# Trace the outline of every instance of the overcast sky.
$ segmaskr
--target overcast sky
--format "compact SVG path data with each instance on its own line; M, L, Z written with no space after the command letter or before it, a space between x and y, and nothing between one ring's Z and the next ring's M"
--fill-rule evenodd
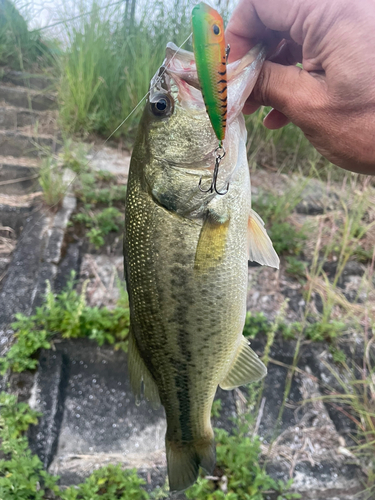
M78 1L70 0L14 0L14 3L27 20L31 29L47 26L64 19L68 19L80 13L80 7L84 8L86 4L86 10L88 11L92 5L92 0L82 0ZM111 2L110 0L106 1L103 0L103 5Z
M27 20L30 29L34 29L49 26L59 21L69 19L81 13L91 11L93 0L16 0L13 1L22 14ZM209 0L204 0L211 5L219 4L223 5L237 3L237 0ZM103 6L114 3L119 0L97 0L97 4L102 4ZM144 3L150 4L153 0L137 0L137 5ZM200 0L191 0L192 6ZM166 0L172 4L174 0ZM123 4L125 5L126 0L123 0ZM58 33L51 33L53 35Z

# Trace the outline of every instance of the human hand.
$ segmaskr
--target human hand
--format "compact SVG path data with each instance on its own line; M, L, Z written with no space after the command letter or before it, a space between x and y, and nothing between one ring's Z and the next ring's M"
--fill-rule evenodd
M278 49L264 65L255 87L244 108L244 113L253 113L261 104L274 107L263 122L268 129L279 129L291 121L300 128L308 139L320 153L333 163L343 168L360 173L375 174L375 0L240 0L230 19L226 32L226 41L231 45L230 60L238 59L260 40L266 40L272 46L279 44ZM303 69L294 65L298 62L302 63Z

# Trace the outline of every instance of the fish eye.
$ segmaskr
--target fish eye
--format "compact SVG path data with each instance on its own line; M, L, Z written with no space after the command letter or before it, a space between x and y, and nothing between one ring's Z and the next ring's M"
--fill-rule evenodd
M165 110L167 106L167 102L165 98L161 98L156 104L156 108L160 111L164 111Z
M218 35L220 33L220 29L218 25L214 24L213 27L213 31L215 35Z
M163 116L168 115L172 107L170 99L165 95L163 94L153 102L151 104L151 109L154 115L159 116Z

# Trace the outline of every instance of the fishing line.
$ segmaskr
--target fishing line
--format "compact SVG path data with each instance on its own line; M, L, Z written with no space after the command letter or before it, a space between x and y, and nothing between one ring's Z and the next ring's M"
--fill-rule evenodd
M58 21L50 25L45 26L40 28L37 28L31 31L32 33L37 32L38 32L52 28L58 26L62 24L66 24L70 22L78 19L87 15L89 15L97 11L103 10L108 8L109 7L124 3L123 0L120 0L113 3L107 5L103 7L94 9L90 11L79 14L73 17L66 20L64 20Z
M83 166L83 170L92 162L95 160L107 143L113 136L134 113L148 96L153 88L159 83L170 65L181 49L191 37L193 33L190 33L186 39L184 40L156 80L153 86L143 97L125 118L105 140L91 159L86 162ZM17 242L17 246L22 243L24 239L36 226L44 217L52 209L58 206L68 192L70 188L79 176L81 174L76 174L71 181L67 183L66 188L62 196L55 204L50 206L42 212L39 219L29 229L25 229L21 234ZM9 267L1 277L1 281L7 276Z

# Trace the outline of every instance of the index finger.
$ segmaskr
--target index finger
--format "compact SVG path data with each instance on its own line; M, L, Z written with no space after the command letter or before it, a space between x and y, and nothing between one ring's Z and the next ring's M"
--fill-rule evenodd
M289 33L300 11L302 6L306 6L308 0L275 0L240 0L229 21L226 31L226 41L231 45L230 59L235 60L242 57L258 40L268 40L267 28L274 31Z

